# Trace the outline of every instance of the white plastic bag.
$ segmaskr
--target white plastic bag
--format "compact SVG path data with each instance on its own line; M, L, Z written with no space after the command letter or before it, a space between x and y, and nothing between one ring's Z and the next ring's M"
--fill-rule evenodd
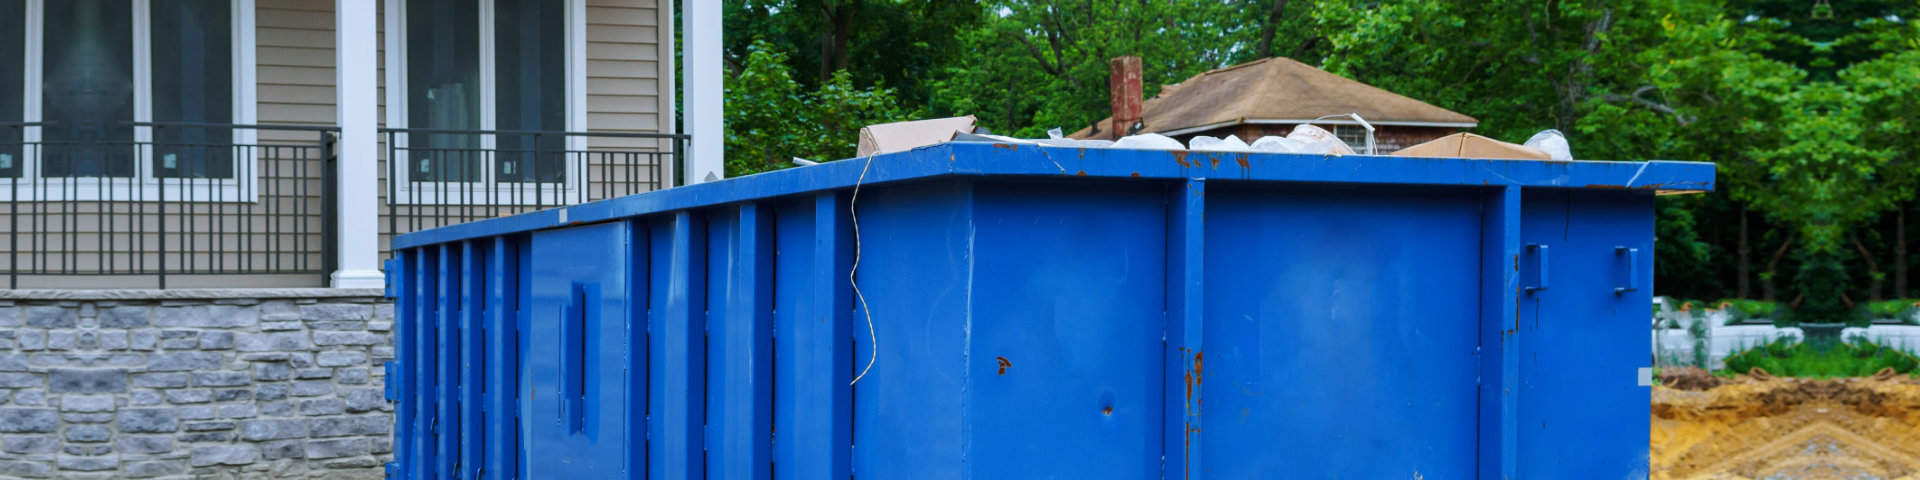
M1525 142L1525 146L1532 147L1547 152L1552 160L1567 161L1575 160L1570 151L1570 144L1563 134L1555 129L1548 129L1536 133Z
M1174 139L1158 134L1149 133L1147 134L1131 135L1114 142L1111 148L1136 149L1159 150L1182 150L1187 147Z
M1355 155L1356 153L1333 133L1326 130L1310 124L1297 125L1287 138L1307 144L1307 151L1301 153L1316 153L1340 155Z

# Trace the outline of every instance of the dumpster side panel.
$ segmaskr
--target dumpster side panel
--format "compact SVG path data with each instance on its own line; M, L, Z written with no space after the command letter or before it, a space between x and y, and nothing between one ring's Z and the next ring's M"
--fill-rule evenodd
M975 279L971 335L968 364L972 379L967 409L972 441L967 458L973 478L1149 478L1159 475L1163 436L1163 367L1160 356L1165 314L1166 190L1157 185L982 184L975 190Z
M1525 478L1638 478L1647 476L1649 388L1637 385L1637 367L1647 366L1652 352L1639 327L1650 322L1653 235L1653 195L1607 191L1535 190L1524 194L1522 238L1527 244L1547 246L1551 252L1543 267L1536 257L1523 264L1534 277L1536 268L1547 271L1550 287L1530 293L1539 307L1522 311L1518 457L1520 475Z
M772 211L755 203L723 208L708 218L709 279L707 308L708 330L707 431L710 449L706 458L708 478L727 480L769 479L771 474L772 356Z
M1204 370L1196 366L1194 383L1205 392L1201 408L1204 476L1217 478L1469 478L1476 473L1477 360L1481 250L1481 198L1475 191L1446 191L1246 187L1209 184L1206 217Z
M440 477L432 470L437 433L433 428L436 420L433 393L436 380L434 339L439 327L432 321L437 304L437 246L415 249L410 256L416 266L408 272L412 278L413 304L410 309L410 326L414 327L409 339L413 349L409 355L410 363L404 366L412 385L412 405L406 407L412 411L414 437L409 440L413 460L407 470L414 478L427 479Z
M649 305L647 317L650 373L648 406L649 478L704 478L705 420L706 314L707 231L704 213L681 211L655 218L650 226L651 247Z
M778 478L844 478L850 476L852 404L850 385L853 361L851 329L852 297L848 282L852 248L847 192L826 192L789 201L779 206L776 238L774 396L775 405L774 476Z
M485 260L487 273L484 324L484 365L485 385L484 446L482 453L485 471L509 473L519 471L518 458L520 450L518 421L518 359L521 354L516 326L521 297L519 267L521 243L508 235L484 240L490 243Z
M626 223L607 223L538 232L532 236L534 278L530 343L538 348L523 353L529 366L531 389L524 415L528 415L528 458L532 458L532 478L623 478L628 428L625 416L628 403L640 400L627 397L625 359L621 353L628 340L625 333L631 302L626 296L628 276L624 268L629 231Z
M854 387L854 471L860 477L947 480L965 478L964 424L969 371L993 372L989 366L967 363L968 302L972 295L973 260L970 204L971 191L966 182L957 181L861 191L856 204L860 227L858 280L864 303L855 303L853 365L856 374L871 360L873 365ZM870 313L873 329L869 331L865 320Z

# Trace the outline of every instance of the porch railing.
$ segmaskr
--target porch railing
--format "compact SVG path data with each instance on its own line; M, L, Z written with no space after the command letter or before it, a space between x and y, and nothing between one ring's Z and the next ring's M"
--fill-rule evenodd
M119 129L70 129L54 123L0 123L0 196L5 196L0 225L6 225L6 254L0 255L9 288L114 286L169 288L188 276L258 274L318 278L329 271L332 222L328 205L336 127L121 122ZM114 130L133 138L113 141L66 140L62 138ZM128 277L109 281L75 281L75 277Z
M321 286L334 269L337 182L334 149L338 127L122 122L115 131L132 138L115 141L69 141L54 138L77 130L50 123L0 123L0 227L6 228L0 264L8 288L141 288L288 286ZM386 164L379 189L382 249L394 234L622 196L673 186L669 177L682 161L689 136L645 133L380 129Z
M380 129L387 152L385 233L395 234L635 194L673 186L670 175L682 161L689 136L672 134L496 130L400 129Z

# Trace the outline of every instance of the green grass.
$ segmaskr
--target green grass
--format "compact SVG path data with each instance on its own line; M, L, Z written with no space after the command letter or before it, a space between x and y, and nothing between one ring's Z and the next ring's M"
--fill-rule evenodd
M1745 350L1726 358L1724 373L1745 373L1756 367L1776 376L1828 379L1829 378L1870 376L1889 366L1899 373L1912 375L1920 371L1920 360L1913 353L1879 345L1863 339L1856 339L1850 342L1837 342L1823 351L1805 343L1782 339L1761 346Z

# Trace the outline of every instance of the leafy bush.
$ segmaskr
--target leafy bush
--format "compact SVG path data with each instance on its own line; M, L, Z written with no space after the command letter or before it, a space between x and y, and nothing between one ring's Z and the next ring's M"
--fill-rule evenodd
M1916 321L1913 314L1916 304L1920 304L1920 300L1910 299L1897 299L1867 303L1866 308L1868 316L1872 319L1893 318L1898 319L1904 323L1912 323Z
M1762 346L1745 350L1728 357L1725 361L1727 373L1745 373L1756 367L1777 376L1823 378L1870 376L1886 368L1893 368L1897 373L1910 374L1920 372L1920 360L1914 353L1880 345L1861 338L1839 344L1824 352L1804 343L1784 338Z

